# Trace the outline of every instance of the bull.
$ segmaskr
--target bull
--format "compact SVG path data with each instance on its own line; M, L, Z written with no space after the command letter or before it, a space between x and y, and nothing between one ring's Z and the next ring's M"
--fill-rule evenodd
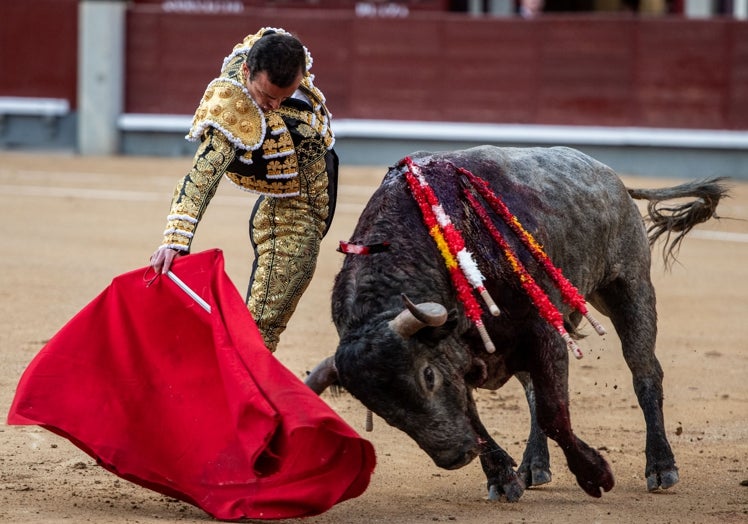
M527 487L546 483L551 479L547 436L559 445L581 489L597 498L614 486L614 476L606 460L572 431L569 409L568 378L568 345L531 302L507 256L464 200L464 171L484 180L591 306L609 318L620 340L646 426L645 474L648 491L669 488L679 481L678 469L665 430L663 411L663 370L655 355L657 320L655 291L650 277L651 245L663 234L667 240L662 254L671 262L684 235L694 226L714 216L717 204L728 191L719 179L692 182L656 190L627 189L613 169L576 150L564 147L540 148L506 148L484 146L452 152L418 152L407 159L417 166L453 224L459 229L485 280L485 288L501 312L498 316L484 315L481 321L493 347L488 347L476 324L468 319L437 245L430 237L418 204L406 180L407 162L392 166L362 212L348 245L358 246L345 259L332 290L332 316L339 335L338 349L312 371L305 382L318 393L335 384L343 387L386 422L410 435L440 468L457 469L480 457L490 499L517 501ZM524 386L531 415L530 434L520 466L492 438L480 419L473 396L475 388L498 389L515 375ZM562 301L557 287L494 209L487 213L518 258L560 312L566 332L575 335L584 316ZM663 207L664 200L693 196L687 203ZM649 206L644 216L633 199L647 199Z

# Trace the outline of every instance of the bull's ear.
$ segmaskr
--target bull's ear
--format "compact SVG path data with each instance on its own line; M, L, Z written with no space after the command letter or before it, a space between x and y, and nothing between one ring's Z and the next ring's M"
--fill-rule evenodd
M427 327L419 331L416 336L417 336L418 340L429 345L435 345L452 334L458 325L458 312L454 309L448 313L447 319L443 325L432 327Z
M453 308L448 312L447 319L444 325L442 326L445 332L450 333L456 329L458 325L459 320L458 311Z

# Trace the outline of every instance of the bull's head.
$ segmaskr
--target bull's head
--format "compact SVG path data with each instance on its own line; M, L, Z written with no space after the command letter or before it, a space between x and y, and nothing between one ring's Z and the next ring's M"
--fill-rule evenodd
M407 433L434 461L437 466L448 469L458 468L470 462L479 453L479 438L473 426L477 418L470 388L466 385L466 376L470 371L472 364L470 353L465 344L455 332L456 321L448 319L448 312L441 304L433 303L414 304L404 297L407 308L400 312L390 311L371 319L358 328L342 334L335 358L328 358L314 370L307 380L308 385L319 393L335 380L371 410L393 426Z

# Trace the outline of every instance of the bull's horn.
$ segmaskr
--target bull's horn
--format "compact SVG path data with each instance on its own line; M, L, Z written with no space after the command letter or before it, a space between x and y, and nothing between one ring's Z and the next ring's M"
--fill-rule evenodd
M407 308L390 321L389 325L392 330L399 334L402 338L407 339L425 326L437 327L443 325L446 321L448 317L448 313L445 307L439 303L431 302L425 302L417 305L412 302L404 293L402 296Z
M334 356L329 356L321 362L310 372L305 381L305 384L316 393L319 395L326 389L337 381L338 377L337 371L334 360Z

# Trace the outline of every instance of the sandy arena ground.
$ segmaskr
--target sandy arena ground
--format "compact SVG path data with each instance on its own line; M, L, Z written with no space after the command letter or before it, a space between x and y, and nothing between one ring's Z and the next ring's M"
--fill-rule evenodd
M590 498L576 485L557 446L551 443L553 483L526 492L518 504L488 502L478 461L456 471L439 470L408 437L376 418L373 433L364 433L364 408L349 395L322 398L376 446L379 463L367 492L305 522L325 524L387 522L392 524L443 522L478 523L731 523L748 521L748 182L735 183L732 195L719 209L725 219L700 226L683 244L677 265L667 273L658 258L652 272L657 289L660 324L658 355L665 371L665 424L680 470L681 482L667 492L647 494L644 476L644 423L615 334L601 338L591 333L581 344L586 358L571 362L570 375L573 424L578 435L608 458L617 480L615 488L600 499ZM189 168L189 159L103 158L0 152L0 186L2 254L0 260L0 485L0 521L18 523L94 522L100 524L171 522L211 522L211 518L198 509L116 478L64 439L39 428L3 425L20 375L45 342L119 274L144 266L160 239L174 182ZM315 277L275 355L299 377L336 349L336 336L329 312L329 292L343 257L334 250L339 239L347 239L365 202L387 169L342 167L338 213L323 248ZM200 227L193 250L221 247L225 253L227 272L243 295L248 278L251 257L246 230L253 197L224 182ZM510 454L520 460L529 426L523 393L515 380L497 392L480 392L477 399L487 427ZM671 186L681 181L623 177L630 186Z

